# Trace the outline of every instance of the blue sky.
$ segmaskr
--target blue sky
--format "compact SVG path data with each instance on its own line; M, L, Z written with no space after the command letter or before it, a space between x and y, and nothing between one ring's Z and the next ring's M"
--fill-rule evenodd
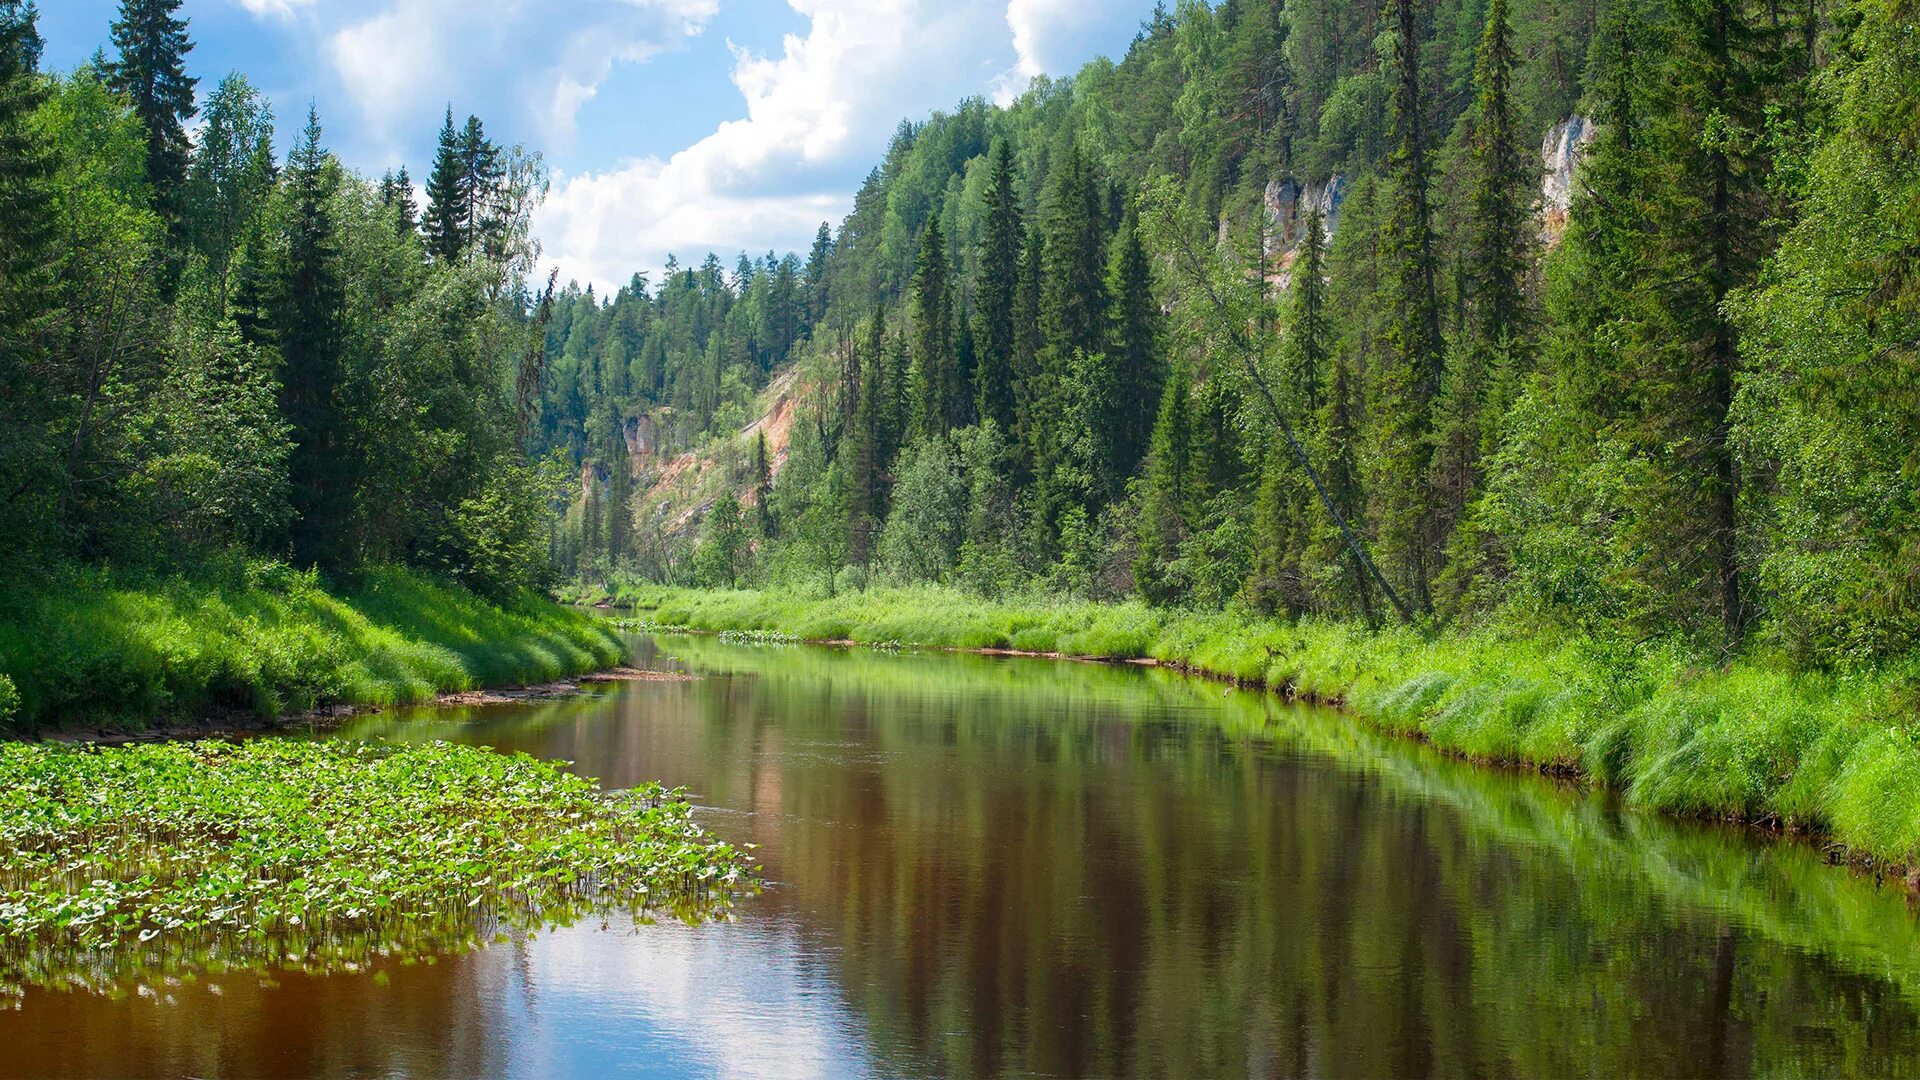
M541 151L555 174L553 192L535 220L548 259L569 276L608 287L667 258L805 248L820 220L838 221L899 120L949 106L971 93L1005 98L1038 73L1066 74L1097 55L1120 55L1152 7L1152 0L186 0L181 9L196 45L189 66L205 94L227 71L240 70L271 97L286 131L311 99L319 108L329 144L351 166L371 175L404 163L423 179L445 106L481 116L496 139ZM41 20L49 67L71 68L105 45L119 0L43 0Z

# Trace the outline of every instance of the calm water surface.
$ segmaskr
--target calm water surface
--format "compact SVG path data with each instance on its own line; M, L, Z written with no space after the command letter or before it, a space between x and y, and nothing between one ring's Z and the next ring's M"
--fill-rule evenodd
M371 718L349 734L400 740L456 739L567 760L613 787L655 778L690 789L716 832L758 845L769 887L726 926L583 924L444 959L331 977L236 975L137 989L118 999L37 990L0 1019L0 1071L8 1074L678 1076L1260 1075L1920 1075L1920 923L1901 895L1824 865L1810 849L1632 815L1543 780L1462 766L1325 713L1155 672L1048 662L729 645L711 638L637 642L645 663L699 673L698 682L632 684L597 698L531 707Z

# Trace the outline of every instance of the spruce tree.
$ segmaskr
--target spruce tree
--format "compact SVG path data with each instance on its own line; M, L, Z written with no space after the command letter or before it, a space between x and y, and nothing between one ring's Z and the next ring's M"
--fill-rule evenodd
M500 149L489 140L478 117L470 114L457 140L464 178L461 193L464 197L461 213L467 260L471 262L481 258L498 259L502 254L504 238L499 203L505 168Z
M1493 554L1468 520L1482 487L1483 462L1529 363L1531 320L1528 280L1537 227L1532 209L1540 171L1516 132L1513 82L1518 62L1508 21L1508 0L1491 0L1476 59L1474 104L1469 117L1470 182L1467 199L1470 212L1457 284L1464 315L1436 408L1436 446L1431 483L1435 494L1437 527L1450 543L1438 603L1448 614L1456 612Z
M471 238L467 230L465 211L470 201L471 178L463 156L460 132L454 127L453 114L449 105L439 137L435 159L426 190L428 205L423 221L428 251L437 262L452 264L463 260Z
M756 531L762 539L773 539L777 532L772 503L773 495L773 477L772 462L765 431L757 431L752 467Z
M1044 345L1062 362L1077 349L1090 353L1104 350L1107 342L1107 299L1105 290L1106 246L1103 225L1105 218L1100 185L1076 139L1069 137L1050 174L1044 216L1045 243L1043 247L1040 288L1040 324Z
M1020 288L1021 262L1025 233L1014 185L1011 145L1004 139L995 142L990 165L984 231L979 250L979 265L972 333L976 364L976 412L982 420L992 420L1004 434L1016 431L1015 398L1017 335L1016 310Z
M1189 527L1191 508L1200 486L1196 476L1195 441L1191 378L1183 363L1175 361L1160 397L1159 408L1151 439L1133 570L1138 590L1150 601L1166 604L1179 598L1181 586L1168 565L1177 555Z
M1162 313L1154 293L1151 266L1139 236L1138 223L1130 218L1115 239L1106 277L1106 290L1111 300L1109 358L1114 373L1115 391L1111 409L1105 418L1116 486L1135 474L1143 460L1158 407L1158 394L1165 377L1161 362Z
M0 501L0 554L14 555L34 541L47 519L38 503L44 489L39 480L50 473L46 383L40 371L45 356L46 328L59 312L54 274L59 221L52 195L53 155L31 118L46 96L35 69L39 50L35 11L31 4L0 3L0 403L0 488L14 495Z
M1390 366L1385 381L1388 432L1382 457L1383 555L1397 566L1420 608L1431 609L1430 581L1435 568L1436 503L1429 476L1433 447L1433 403L1439 392L1443 373L1424 85L1421 64L1422 0L1387 0L1387 20L1393 48L1392 118L1397 141L1387 163L1390 185L1388 215L1383 227L1382 254L1387 264L1386 294L1382 305L1389 320L1385 342Z
M152 190L156 208L178 238L184 235L186 184L190 147L184 124L196 114L194 97L197 80L185 74L185 58L193 49L185 20L175 17L182 0L122 0L119 17L111 26L111 37L119 58L106 68L110 87L128 97L147 134L146 174Z
M310 109L307 125L285 171L291 203L280 261L270 287L269 303L275 341L282 360L281 408L294 446L290 458L291 548L300 564L339 567L348 561L352 509L358 477L353 467L345 395L346 372L343 355L345 293L332 205L339 169L322 146L318 113Z
M1307 213L1303 236L1291 272L1291 301L1284 354L1289 398L1295 405L1293 411L1309 422L1306 426L1316 426L1323 396L1322 385L1330 358L1331 335L1326 306L1325 228L1318 208Z
M415 235L419 227L418 211L413 192L412 181L407 168L403 165L397 171L390 171L383 176L380 191L382 205L394 212L397 234L404 237Z
M922 234L916 268L912 281L913 341L912 369L915 430L921 436L943 436L965 425L965 388L961 383L954 331L952 281L943 236L936 218L929 220Z
M826 318L829 299L829 276L835 248L832 232L828 222L821 222L806 264L803 284L806 301L806 325L809 330Z

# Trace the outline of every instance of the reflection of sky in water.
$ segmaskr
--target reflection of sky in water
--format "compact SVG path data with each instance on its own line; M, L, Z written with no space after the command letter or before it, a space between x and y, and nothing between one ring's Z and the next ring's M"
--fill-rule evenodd
M756 1076L985 1075L1920 1075L1920 930L1903 897L1824 865L1817 850L1632 814L1542 779L1462 765L1329 714L1162 674L1067 664L735 646L703 637L671 643L703 680L629 685L586 700L362 718L358 737L471 741L569 762L613 788L655 779L693 791L703 823L728 840L756 843L771 887L723 927L583 925L441 961L324 978L285 974L275 988L238 975L119 1001L34 992L20 1013L0 1012L0 1075Z
M877 1072L865 1053L858 1026L826 971L810 961L797 933L748 917L731 926L644 925L632 933L581 926L543 935L532 943L490 949L471 960L487 969L480 988L499 1031L511 1032L503 1071L514 1076L584 1076L862 1077Z

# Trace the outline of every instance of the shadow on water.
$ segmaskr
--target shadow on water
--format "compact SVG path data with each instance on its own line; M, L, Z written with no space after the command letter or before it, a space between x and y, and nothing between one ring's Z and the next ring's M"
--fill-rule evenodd
M287 975L209 993L204 982L160 988L168 1001L34 993L0 1025L10 1053L0 1072L177 1071L864 1075L1751 1075L1920 1073L1920 925L1901 894L1826 864L1811 847L1639 815L1550 780L1465 766L1330 713L1164 673L1066 663L733 644L705 637L635 641L645 663L699 672L700 682L632 684L575 702L365 717L348 735L475 742L566 760L612 787L656 780L690 789L714 832L758 845L769 887L730 927L587 925L429 964L380 963L357 975Z

